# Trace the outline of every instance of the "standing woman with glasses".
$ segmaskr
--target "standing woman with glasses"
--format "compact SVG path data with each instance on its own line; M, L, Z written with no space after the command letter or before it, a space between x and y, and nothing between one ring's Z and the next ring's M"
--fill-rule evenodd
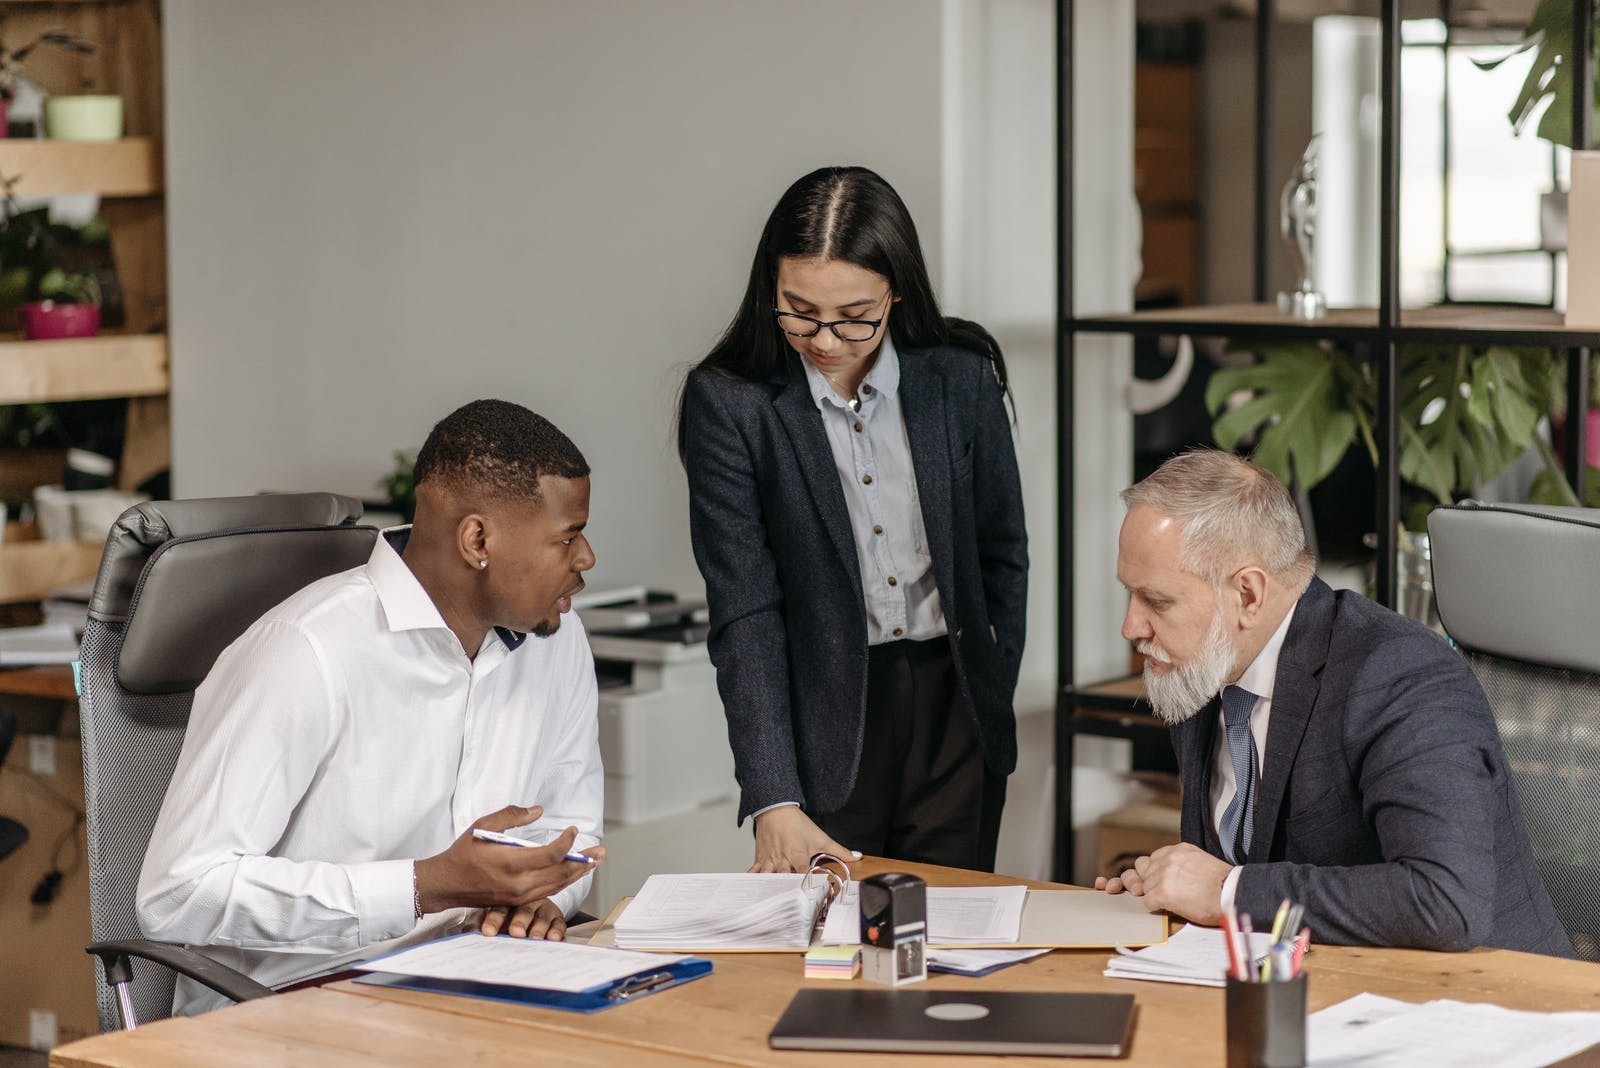
M765 225L739 311L715 347L687 377L678 418L679 449L689 477L692 545L708 591L711 646L742 794L738 818L755 817L755 871L806 871L814 853L853 850L905 860L993 870L1006 778L1017 760L1013 698L1024 641L1027 557L1019 475L1006 408L1006 370L996 342L980 326L940 314L913 223L896 191L869 169L833 166L805 175L785 192Z

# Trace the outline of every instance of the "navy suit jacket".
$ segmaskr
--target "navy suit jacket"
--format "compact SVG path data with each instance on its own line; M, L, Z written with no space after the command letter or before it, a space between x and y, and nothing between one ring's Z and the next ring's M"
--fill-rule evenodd
M1315 578L1298 603L1278 661L1251 847L1236 888L1235 906L1258 918L1271 916L1284 897L1306 904L1313 939L1328 943L1461 950L1481 945L1572 957L1573 948L1555 913L1530 848L1523 816L1488 703L1464 659L1429 629L1349 591L1336 592ZM1172 730L1183 782L1182 838L1222 858L1208 799L1219 704L1215 702Z
M868 629L862 582L845 499L822 419L797 356L791 354L785 369L768 381L753 382L699 368L686 383L683 415L693 548L707 588L711 627L709 640L742 793L739 819L784 800L824 813L840 808L850 796L860 758L868 677ZM1012 703L1024 641L1027 557L1019 473L1003 397L988 359L962 348L902 351L899 394L933 567L957 673L988 769L1003 776L1015 769L1016 745Z

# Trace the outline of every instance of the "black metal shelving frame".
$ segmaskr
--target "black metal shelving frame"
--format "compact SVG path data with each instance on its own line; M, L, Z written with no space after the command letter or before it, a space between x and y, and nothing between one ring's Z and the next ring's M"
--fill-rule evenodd
M1075 338L1078 333L1108 333L1138 336L1180 335L1344 341L1373 365L1378 389L1377 466L1375 485L1377 558L1376 591L1378 601L1394 608L1398 594L1397 554L1400 517L1398 352L1406 343L1515 344L1566 350L1568 412L1563 463L1581 501L1585 491L1585 412L1589 390L1589 349L1600 348L1600 331L1574 331L1531 323L1491 329L1468 317L1458 326L1434 321L1405 325L1399 298L1400 98L1401 0L1381 0L1380 246L1378 307L1370 323L1223 321L1213 316L1184 317L1181 310L1158 317L1079 317L1075 309L1073 257L1073 0L1056 0L1056 221L1057 309L1056 353L1057 499L1057 690L1055 717L1056 814L1053 877L1070 882L1073 851L1072 812L1074 633L1074 451L1073 433ZM1255 35L1253 270L1254 298L1259 304L1270 300L1271 255L1276 233L1276 202L1272 172L1272 65L1277 0L1257 0ZM1572 97L1573 147L1590 146L1594 73L1591 61L1596 0L1573 0Z

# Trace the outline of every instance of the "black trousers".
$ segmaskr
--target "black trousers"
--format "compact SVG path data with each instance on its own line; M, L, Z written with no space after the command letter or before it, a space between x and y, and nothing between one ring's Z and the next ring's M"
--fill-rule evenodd
M863 748L852 793L842 808L830 813L807 813L823 830L843 845L870 855L993 872L1007 780L986 768L972 721L957 678L946 637L922 642L903 641L871 647Z

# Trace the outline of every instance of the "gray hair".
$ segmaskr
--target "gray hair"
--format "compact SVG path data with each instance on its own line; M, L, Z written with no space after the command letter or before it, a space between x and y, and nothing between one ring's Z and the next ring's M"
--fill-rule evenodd
M1182 537L1179 567L1205 579L1216 589L1239 568L1255 563L1296 594L1304 590L1314 571L1314 557L1306 544L1305 533L1291 492L1276 476L1250 460L1216 449L1196 449L1168 459L1152 474L1120 494L1126 508L1141 504L1178 522Z

